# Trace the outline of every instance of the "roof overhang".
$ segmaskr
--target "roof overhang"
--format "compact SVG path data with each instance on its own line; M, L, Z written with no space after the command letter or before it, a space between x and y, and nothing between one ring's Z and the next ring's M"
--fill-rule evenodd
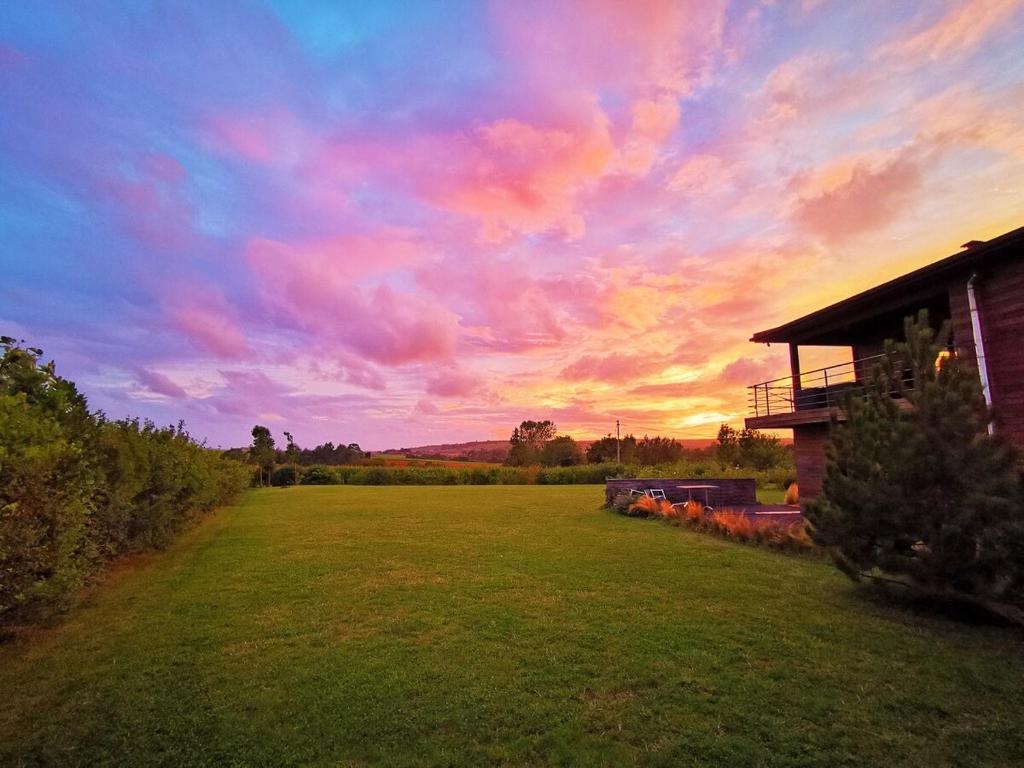
M849 344L851 330L859 325L890 314L926 306L946 298L949 282L983 267L986 262L1006 257L1014 253L1019 256L1024 245L1024 226L985 242L973 241L962 251L890 281L780 326L755 333L750 340L758 343Z

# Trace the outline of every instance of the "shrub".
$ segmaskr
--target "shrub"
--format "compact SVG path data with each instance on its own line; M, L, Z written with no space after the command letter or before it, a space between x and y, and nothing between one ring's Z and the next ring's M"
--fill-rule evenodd
M631 495L627 492L618 492L607 507L620 514L627 515L632 504L632 500Z
M784 503L788 505L797 505L799 502L799 488L797 483L794 482L789 484L786 490L784 498Z
M638 500L629 507L630 514L634 516L651 517L659 517L670 518L675 516L675 511L670 502L664 499L656 499L645 495L638 498Z
M781 524L771 521L761 521L744 514L726 509L713 513L707 524L709 531L740 541L757 543L777 548L800 551L806 551L814 548L814 544L808 533L806 523L802 521L797 523Z
M764 471L761 475L765 484L769 484L775 487L785 489L796 482L795 467L791 465L784 465Z
M295 485L298 481L299 473L297 468L293 465L287 465L276 468L271 475L271 485L285 487Z
M400 481L403 479L409 480L417 476L411 472L404 472L398 473L382 468L374 467L365 471L362 480L362 484L369 485L377 485L404 484L400 482L396 483L396 480Z
M136 420L110 421L88 411L87 403L71 383L57 376L53 364L39 365L39 350L24 350L4 338L0 343L5 350L0 362L0 621L11 621L14 616L29 618L35 610L58 603L103 562L124 553L166 544L191 518L231 499L247 485L250 469L194 442L182 426L162 428Z
M747 541L754 538L755 525L747 515L726 510L715 512L711 515L710 524L725 535L743 541Z
M314 466L302 473L299 483L305 485L327 485L340 483L340 478L337 473L325 467L318 466Z
M705 509L703 503L696 499L690 499L681 507L684 518L694 525L702 523L705 517Z

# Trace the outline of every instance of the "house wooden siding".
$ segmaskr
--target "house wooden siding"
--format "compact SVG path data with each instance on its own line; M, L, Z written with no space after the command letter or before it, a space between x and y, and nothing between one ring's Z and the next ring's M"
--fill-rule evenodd
M826 455L825 450L829 435L830 426L827 422L794 427L794 455L797 473L797 480L801 497L807 499L817 496L821 489L824 476Z
M867 359L883 352L882 328L893 336L893 312L910 317L923 307L928 307L936 325L947 318L951 324L952 344L958 355L977 367L977 357L968 297L968 281L975 274L974 290L981 324L996 430L1024 453L1024 227L985 243L975 243L965 251L781 327L755 334L753 341L848 346L852 349L854 374L858 380L867 377L873 362ZM811 498L820 492L825 466L825 452L831 420L844 418L836 408L748 417L746 426L757 428L792 428L798 481L803 499Z
M1024 245L1021 245L1014 260L1005 261L980 274L976 291L997 430L1018 447L1024 450Z

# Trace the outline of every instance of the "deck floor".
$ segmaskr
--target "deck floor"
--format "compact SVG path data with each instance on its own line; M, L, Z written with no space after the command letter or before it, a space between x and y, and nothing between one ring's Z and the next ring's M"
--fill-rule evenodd
M757 523L779 525L788 525L805 521L799 506L794 506L775 504L759 504L743 507L729 508L729 511L741 513L749 517Z

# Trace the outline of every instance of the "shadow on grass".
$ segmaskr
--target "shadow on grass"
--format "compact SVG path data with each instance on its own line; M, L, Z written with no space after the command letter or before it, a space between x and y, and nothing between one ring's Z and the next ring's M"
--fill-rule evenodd
M1024 640L1024 626L1005 611L1003 607L990 605L965 596L927 594L909 588L862 582L855 585L854 596L875 607L889 611L897 610L919 619L953 623L970 626L1010 629Z

